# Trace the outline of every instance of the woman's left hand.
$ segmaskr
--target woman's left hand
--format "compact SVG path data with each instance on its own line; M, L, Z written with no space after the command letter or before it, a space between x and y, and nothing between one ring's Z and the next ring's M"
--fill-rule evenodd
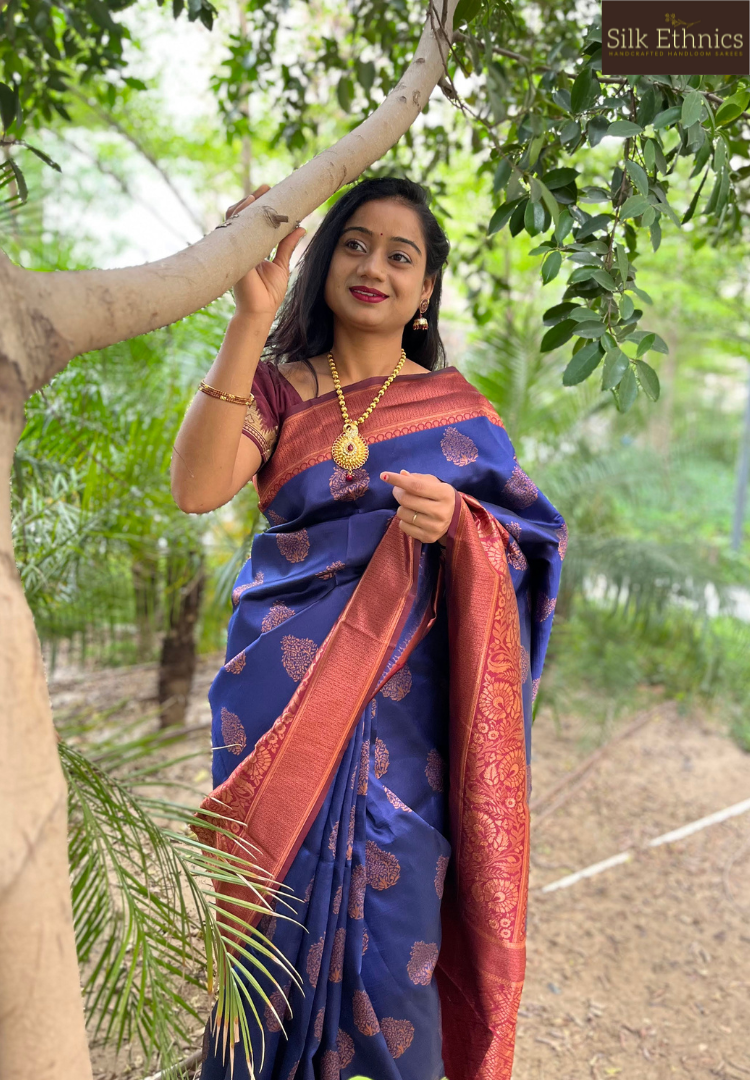
M445 547L445 537L454 513L455 503L455 488L430 474L411 473L403 469L399 473L385 472L380 474L382 480L394 485L393 494L400 505L396 515L400 520L400 527L406 534L426 543L438 541Z

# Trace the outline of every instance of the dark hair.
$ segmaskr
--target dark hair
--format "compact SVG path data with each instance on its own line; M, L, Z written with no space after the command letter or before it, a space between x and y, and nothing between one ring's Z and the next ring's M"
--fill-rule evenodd
M329 352L333 343L333 314L324 299L324 290L333 253L345 224L359 206L373 199L395 199L412 208L419 217L426 247L425 277L436 276L426 316L429 326L427 330L413 330L411 317L403 329L402 345L409 359L431 370L445 366L445 350L438 329L438 317L441 295L442 271L450 249L449 241L429 207L429 190L406 178L387 176L365 179L355 184L329 209L300 259L296 277L282 307L278 322L269 335L264 349L269 360L277 364L296 361L306 362L316 376L310 357Z

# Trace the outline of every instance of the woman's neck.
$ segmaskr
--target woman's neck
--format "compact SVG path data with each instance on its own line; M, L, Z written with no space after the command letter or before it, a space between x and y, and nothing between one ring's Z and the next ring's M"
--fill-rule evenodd
M331 351L341 384L352 383L372 377L386 377L392 373L400 359L402 333L401 329L391 335L348 331L346 328L336 327Z

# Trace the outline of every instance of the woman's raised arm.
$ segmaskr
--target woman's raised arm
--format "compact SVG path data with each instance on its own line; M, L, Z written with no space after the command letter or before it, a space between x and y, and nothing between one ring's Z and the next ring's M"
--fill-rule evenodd
M245 405L224 401L198 391L185 416L175 441L171 465L171 491L177 505L186 513L205 513L226 503L255 475L261 463L260 452L252 440L241 437L245 411ZM219 352L204 381L215 389L244 398L249 397L258 363L277 311L285 296L289 274L289 263L292 252L306 230L299 226L280 242L273 261L266 260L250 270L234 287L236 310L228 326ZM268 190L269 185L261 185L255 192L227 210L227 217L232 216Z

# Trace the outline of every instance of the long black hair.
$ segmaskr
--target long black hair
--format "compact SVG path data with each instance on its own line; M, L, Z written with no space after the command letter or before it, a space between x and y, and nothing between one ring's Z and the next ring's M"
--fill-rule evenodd
M278 321L267 338L263 353L269 361L278 364L297 361L305 362L318 379L309 357L329 352L333 344L333 314L324 299L325 286L332 257L343 228L359 206L373 199L395 199L412 208L420 219L426 250L425 277L436 276L426 315L428 330L416 330L412 328L413 316L405 325L402 336L402 346L409 359L431 370L446 366L446 357L438 326L443 267L447 260L451 244L429 207L430 193L422 186L405 178L390 176L365 179L354 184L329 210L300 258L297 275L282 307Z

